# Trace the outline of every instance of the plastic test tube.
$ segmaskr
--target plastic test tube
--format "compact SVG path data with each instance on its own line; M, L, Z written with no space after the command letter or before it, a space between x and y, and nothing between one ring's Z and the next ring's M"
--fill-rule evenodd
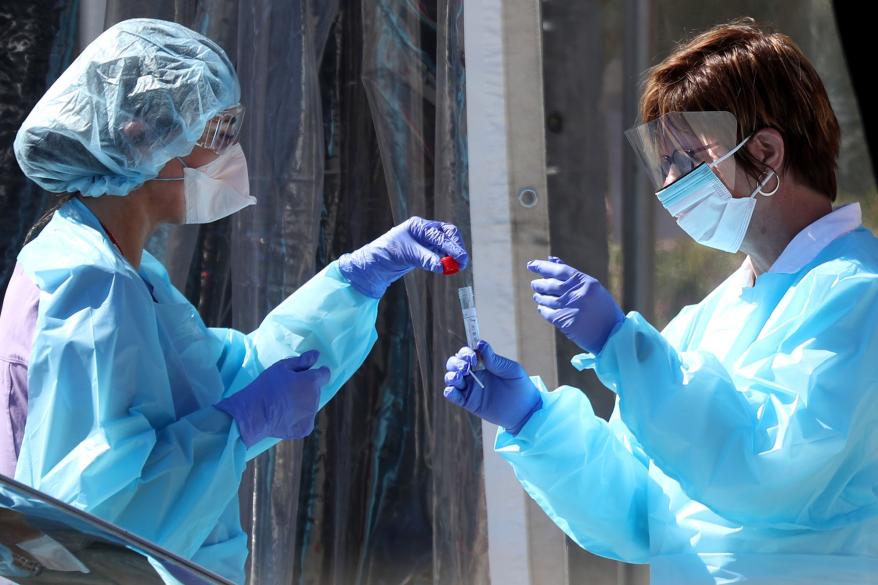
M461 306L468 346L471 348L475 348L480 340L479 326L477 312L475 304L473 290L471 286L459 288L458 293ZM470 374L477 383L484 389L483 384L473 371L473 368L477 370L482 369L479 361L476 366L470 369Z

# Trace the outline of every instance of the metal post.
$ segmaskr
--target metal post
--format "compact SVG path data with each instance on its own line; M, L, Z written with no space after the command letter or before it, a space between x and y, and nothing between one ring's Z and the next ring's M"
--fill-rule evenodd
M655 262L654 245L655 238L654 213L654 202L648 181L640 170L633 150L625 143L622 154L622 179L623 306L625 310L637 310L649 320L654 316L654 266ZM637 124L641 77L650 65L650 53L653 46L652 0L626 0L623 60L623 130ZM649 583L648 565L627 565L620 563L617 567L617 578L619 585L636 585Z
M648 319L652 318L654 302L654 198L650 196L648 183L638 167L634 152L626 145L622 155L623 239L623 306L625 310L637 310ZM640 76L648 69L651 43L651 0L626 0L625 13L623 76L624 125L629 128L635 125L638 119L637 108L640 92Z
M79 20L78 43L80 52L100 34L104 31L105 20L107 8L107 0L80 0L79 9Z

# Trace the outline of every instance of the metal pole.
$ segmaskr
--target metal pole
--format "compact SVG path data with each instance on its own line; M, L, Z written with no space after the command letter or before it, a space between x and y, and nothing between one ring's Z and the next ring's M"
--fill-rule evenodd
M638 167L634 152L626 145L622 154L623 270L623 306L625 310L637 310L648 319L652 319L654 304L654 202L648 183ZM638 119L637 108L640 92L640 78L649 65L651 43L651 0L626 0L625 13L623 76L624 127L629 128L635 125Z
M107 0L80 0L79 11L79 26L78 43L80 52L100 34L104 31L105 20L107 7Z

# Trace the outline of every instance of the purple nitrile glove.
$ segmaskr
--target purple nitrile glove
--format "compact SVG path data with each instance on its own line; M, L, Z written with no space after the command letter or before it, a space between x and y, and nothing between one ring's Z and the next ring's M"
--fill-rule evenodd
M268 437L283 439L298 439L309 435L314 427L314 419L319 408L320 390L328 382L330 375L329 369L325 367L312 369L319 357L319 351L313 350L296 357L282 359L268 368L247 386L235 394L218 402L215 407L230 415L237 422L242 440L248 448Z
M548 260L531 260L527 265L528 269L544 277L531 282L531 286L535 293L533 298L542 317L558 329L581 348L593 354L599 354L615 326L624 319L624 315L610 293L595 279L563 263L559 258L550 256Z
M478 353L469 347L463 347L456 355L449 358L446 365L444 396L453 403L489 422L499 425L513 435L517 434L535 412L541 408L542 402L539 392L521 365L514 361L496 354L488 343L483 340L477 346ZM484 385L483 389L469 374L478 361L480 355L485 368L474 373Z
M396 226L372 242L351 253L342 255L337 264L342 273L359 292L374 298L380 298L388 286L417 267L437 274L443 272L442 257L450 256L458 263L461 270L468 265L468 255L461 235L454 225L412 216L401 224Z

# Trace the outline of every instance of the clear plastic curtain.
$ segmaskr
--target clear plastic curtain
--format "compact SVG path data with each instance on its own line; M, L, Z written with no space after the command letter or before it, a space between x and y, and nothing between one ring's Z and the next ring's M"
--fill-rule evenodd
M364 24L363 81L374 120L395 223L413 215L442 218L458 225L470 242L465 106L465 82L462 0L441 0L436 3L363 0ZM434 575L436 583L487 583L485 505L481 468L481 423L446 402L440 395L446 358L466 344L457 292L459 287L472 285L472 269L453 277L437 278L419 272L405 280L422 383L419 388L430 426L427 460L431 463Z
M215 224L167 229L152 242L175 281L198 308L208 325L230 325L246 331L255 327L270 309L338 255L368 242L413 213L455 222L468 237L468 218L462 0L295 1L164 0L160 2L108 0L107 24L138 15L177 20L219 41L237 66L248 111L242 136L257 206ZM316 583L337 584L487 583L485 508L481 469L481 427L478 421L447 403L440 395L445 358L465 343L456 289L471 282L471 272L448 278L414 274L388 290L378 316L379 341L363 366L320 415L316 431L305 441L283 443L251 463L241 489L243 525L251 533L250 584Z
M413 274L388 291L379 313L379 342L364 366L323 413L317 434L306 441L300 498L297 583L374 584L487 582L484 497L481 479L480 423L447 404L441 396L444 357L464 343L456 289L469 281L466 275L450 278ZM366 242L413 214L443 218L468 231L466 171L462 3L366 2L344 2L324 59L322 77L328 159L326 176L323 248L329 258Z
M252 192L260 203L235 215L231 222L231 241L233 326L244 331L253 330L270 310L316 273L323 197L324 141L318 70L329 29L338 10L335 1L296 1L264 3L240 2L238 8L236 62L242 87L242 98L251 115L245 119L242 140L248 159ZM241 494L246 528L251 534L250 582L255 583L291 583L295 561L297 516L302 442L283 442L251 463Z

